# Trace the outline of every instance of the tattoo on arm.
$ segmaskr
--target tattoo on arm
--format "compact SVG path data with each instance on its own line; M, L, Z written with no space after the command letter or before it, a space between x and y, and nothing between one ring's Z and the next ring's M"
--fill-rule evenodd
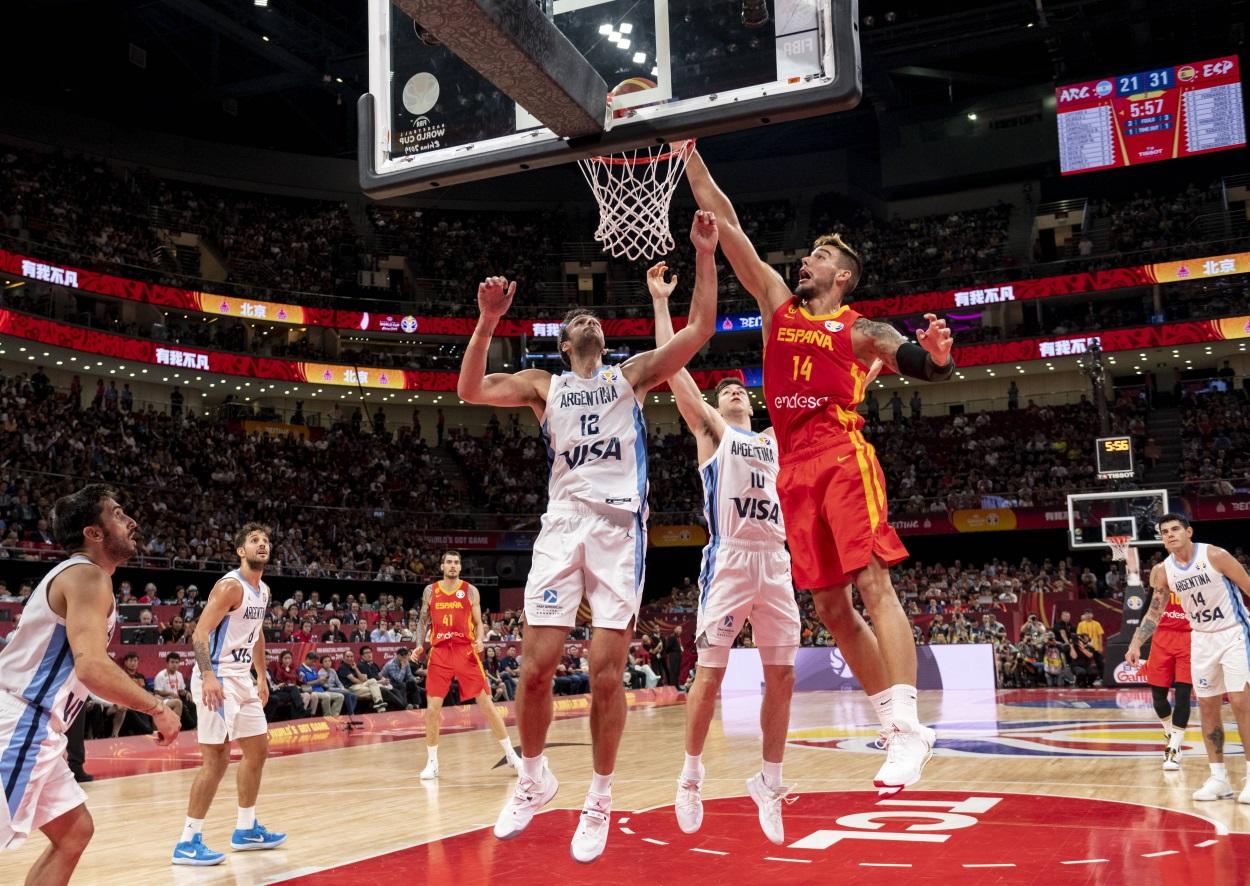
M418 623L416 641L419 645L425 645L427 633L429 629L429 621L430 617L429 613L431 598L431 586L427 586L423 593L420 613Z
M1156 629L1170 595L1170 590L1159 574L1159 568L1157 564L1151 571L1150 580L1152 591L1152 596L1150 604L1133 638L1139 647L1149 641Z
M202 640L193 641L193 649L196 662L200 669L201 675L213 673L210 653L207 642Z
M859 335L865 353L859 353L858 347L856 356L865 362L871 362L872 357L880 358L886 366L894 372L898 371L897 355L898 347L907 341L899 331L889 324L861 317L854 322L852 329Z

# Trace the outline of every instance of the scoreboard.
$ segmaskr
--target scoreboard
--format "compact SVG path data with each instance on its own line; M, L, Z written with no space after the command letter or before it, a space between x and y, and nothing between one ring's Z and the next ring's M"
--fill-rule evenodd
M1246 146L1246 135L1238 56L1228 56L1057 87L1056 98L1061 171L1063 175L1131 166Z
M1130 479L1135 477L1131 437L1126 436L1098 438L1095 442L1096 454L1096 470L1098 479Z

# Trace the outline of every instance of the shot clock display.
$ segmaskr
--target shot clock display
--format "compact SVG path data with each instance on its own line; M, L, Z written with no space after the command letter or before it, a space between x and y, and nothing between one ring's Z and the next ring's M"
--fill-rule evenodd
M1056 89L1061 174L1065 175L1142 164L1246 146L1246 135L1238 57L1230 56L1061 86Z
M1096 439L1096 465L1098 479L1131 479L1134 475L1132 444L1131 438L1126 436L1100 438Z

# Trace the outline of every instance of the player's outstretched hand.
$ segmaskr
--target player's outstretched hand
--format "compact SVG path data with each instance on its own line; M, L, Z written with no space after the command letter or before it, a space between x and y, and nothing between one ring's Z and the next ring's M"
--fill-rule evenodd
M929 324L927 328L917 330L917 338L920 345L930 356L936 366L944 366L950 361L950 354L953 344L953 337L944 320L938 318L935 314L928 313L923 316Z
M715 214L709 211L700 210L695 213L690 236L693 244L699 253L711 253L715 251L718 243L719 231Z
M162 704L157 712L151 715L156 729L155 738L158 745L166 746L172 743L177 737L181 729L181 725L179 717L175 715L170 708Z
M678 281L677 275L673 273L670 279L665 279L669 273L666 262L660 261L651 267L647 273L647 283L649 291L653 300L667 299L673 293Z
M516 291L516 281L509 282L504 276L486 278L479 286L478 293L479 310L482 316L495 318L502 317L509 309Z

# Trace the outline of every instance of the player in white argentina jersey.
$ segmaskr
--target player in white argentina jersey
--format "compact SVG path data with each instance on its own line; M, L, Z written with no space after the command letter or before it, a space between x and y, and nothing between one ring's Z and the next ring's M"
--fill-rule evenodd
M66 759L66 731L83 709L89 693L152 716L161 745L173 741L180 731L179 720L159 699L132 681L107 653L116 620L111 575L136 552L136 524L119 505L116 492L103 484L92 484L57 501L52 512L52 535L70 556L51 569L29 597L14 637L0 654L0 812L0 851L21 846L33 830L40 829L51 843L30 868L26 883L55 886L67 883L93 834L93 821Z
M241 565L218 580L212 588L192 638L195 659L190 690L197 709L198 733L202 762L191 789L186 820L170 861L176 865L206 866L220 863L225 856L206 847L202 837L203 823L230 759L230 741L237 741L243 756L237 771L238 814L230 846L237 851L272 849L284 843L286 834L268 832L256 818L256 801L269 743L264 708L269 696L262 625L270 600L269 588L261 579L270 555L269 529L260 523L247 523L236 534L234 540Z
M1177 594L1191 625L1191 668L1194 690L1198 698L1204 739L1211 772L1205 784L1192 795L1196 801L1227 799L1235 794L1225 768L1222 695L1228 695L1249 764L1250 742L1243 739L1250 734L1250 617L1242 593L1250 594L1250 577L1240 562L1222 547L1192 542L1193 530L1187 518L1179 514L1167 514L1159 519L1159 533L1169 556L1151 569L1151 586L1156 590L1125 658L1133 665L1140 659L1140 647L1153 633L1171 593ZM1240 803L1250 804L1250 777L1237 799Z
M622 678L642 594L646 545L646 427L641 414L645 394L679 370L713 334L715 290L695 294L687 326L663 347L633 356L621 366L604 366L605 340L602 325L591 311L576 308L567 314L560 330L560 350L570 371L558 376L536 369L486 375L487 354L493 330L510 305L516 288L502 278L489 278L478 288L480 319L464 355L458 385L460 399L481 405L531 407L541 424L551 466L549 502L535 546L525 592L526 644L516 705L524 759L515 792L498 817L494 834L503 840L518 835L559 788L541 753L552 714L552 679L583 595L591 607L594 630L590 653L593 780L570 848L574 858L585 863L597 859L605 847L610 823L611 783L626 711ZM713 214L697 213L691 233L700 267L713 264L718 234Z
M714 391L715 409L706 402L689 372L683 369L669 381L681 414L696 440L709 536L703 552L696 631L698 664L686 705L685 763L679 777L675 809L680 828L688 834L699 830L703 819L701 787L705 772L701 757L732 644L749 618L763 668L765 689L759 715L763 738L761 771L747 781L748 792L758 805L760 825L770 841L780 845L785 839L780 809L789 790L782 785L782 764L794 679L794 663L802 626L794 593L784 525L775 488L779 465L778 444L770 429L757 433L750 428L753 411L747 390L738 378L722 379ZM649 269L647 281L654 307L657 343L664 344L674 333L667 303L678 279L666 280L667 266L663 261ZM709 275L696 274L695 289L718 286L714 265Z

